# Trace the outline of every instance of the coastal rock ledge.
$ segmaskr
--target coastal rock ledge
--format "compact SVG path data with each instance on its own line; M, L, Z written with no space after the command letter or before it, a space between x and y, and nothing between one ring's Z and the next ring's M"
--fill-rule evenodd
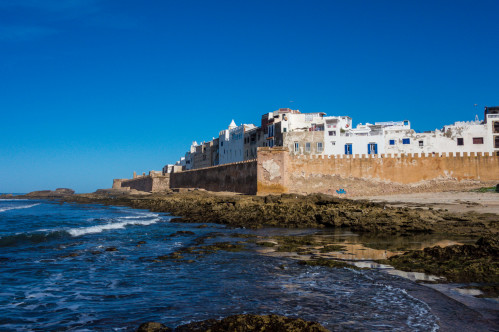
M148 322L141 325L136 332L168 332L172 331L179 332L219 332L232 331L249 332L253 331L292 332L327 332L328 330L318 323L307 321L297 318L289 318L284 316L274 315L260 315L243 314L230 316L220 320L210 319L203 321L191 323L179 326L174 329L169 328L160 323L154 322Z
M57 188L55 191L49 190L34 191L24 195L24 197L31 198L61 198L72 195L76 192L74 190L66 188Z

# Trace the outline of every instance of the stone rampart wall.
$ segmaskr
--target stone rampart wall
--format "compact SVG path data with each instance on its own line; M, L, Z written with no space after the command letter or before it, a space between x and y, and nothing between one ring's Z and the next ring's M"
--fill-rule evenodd
M476 154L460 156L450 155L407 155L347 156L343 155L337 156L292 156L284 149L278 149L260 148L258 155L258 194L287 192L302 193L321 192L335 195L337 189L345 189L350 196L417 191L436 191L458 189L464 186L476 186L480 183L496 183L499 179L499 156Z
M256 160L251 160L240 162L210 167L174 173L170 173L171 178L170 185L171 188L200 188L212 191L225 191L242 193L247 194L256 194L257 173Z
M170 188L170 175L168 174L164 176L141 176L134 179L115 179L113 182L113 189L124 189L126 188L133 189L140 191L151 192L157 192L171 189Z

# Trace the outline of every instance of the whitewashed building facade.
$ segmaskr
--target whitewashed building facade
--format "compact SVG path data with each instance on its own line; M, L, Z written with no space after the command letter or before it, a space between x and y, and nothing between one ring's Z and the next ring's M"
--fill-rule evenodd
M219 132L219 165L230 163L242 161L245 159L244 139L244 135L245 131L257 128L252 124L243 124L238 127L235 123L233 119L231 123L227 129Z

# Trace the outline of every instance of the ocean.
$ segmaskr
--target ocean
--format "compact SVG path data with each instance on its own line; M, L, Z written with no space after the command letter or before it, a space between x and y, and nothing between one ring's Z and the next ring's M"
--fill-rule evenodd
M237 242L246 240L238 234L282 234L314 231L308 230L266 229L258 230L235 229L216 224L193 224L171 223L171 215L121 207L86 204L63 203L43 200L0 200L0 331L57 331L61 330L82 331L132 331L145 321L157 321L171 327L189 322L244 313L285 315L319 322L331 330L410 331L430 331L438 329L438 320L426 303L410 295L402 285L401 278L375 270L335 269L300 265L290 258L263 255L254 244L245 244L248 250L236 251L216 251L204 254L193 254L183 259L160 259L182 248L198 244L201 236L207 244L218 242Z

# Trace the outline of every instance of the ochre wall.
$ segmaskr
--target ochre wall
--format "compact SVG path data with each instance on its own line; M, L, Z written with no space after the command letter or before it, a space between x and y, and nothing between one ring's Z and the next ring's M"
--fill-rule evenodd
M257 154L257 192L262 194L275 193L281 193L288 192L288 177L286 174L286 170L289 157L288 149L279 147L273 148L259 147Z
M435 191L447 190L491 182L499 182L499 156L466 155L466 156L391 156L386 155L373 157L359 156L354 157L348 156L337 157L331 156L292 156L284 149L260 148L258 152L258 194L291 192L296 193L304 193L319 192L331 194L335 194L336 190L343 188L351 195L376 194L401 192L430 190Z
M164 176L142 176L135 179L116 179L113 184L113 188L127 188L150 192L156 192L176 188L201 188L212 191L224 191L248 194L309 193L317 192L331 194L336 194L336 190L345 189L348 196L357 196L426 191L442 191L475 187L485 184L496 185L499 181L499 156L468 155L460 156L391 156L387 155L370 157L362 156L315 156L291 156L286 148L258 148L258 159L254 160L199 169L174 173Z
M247 194L256 194L257 189L256 187L257 169L255 160L247 161L217 166L174 173L170 174L170 188L202 188L211 191L225 191L242 193Z
M167 190L170 188L170 178L169 174L164 176L144 176L133 179L118 179L114 180L113 184L113 188L128 188L148 192L157 192Z

